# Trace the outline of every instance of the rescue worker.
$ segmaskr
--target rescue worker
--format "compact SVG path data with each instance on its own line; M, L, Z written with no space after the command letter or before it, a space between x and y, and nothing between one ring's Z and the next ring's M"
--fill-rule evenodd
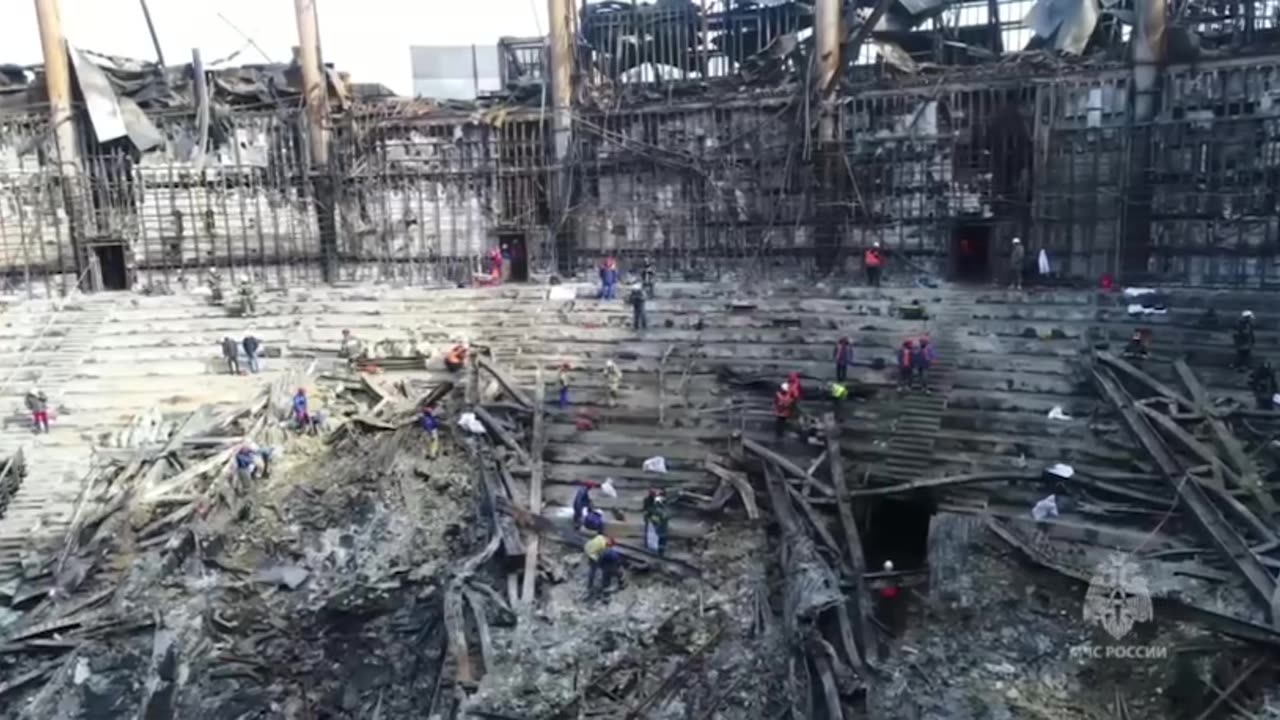
M787 383L794 402L798 404L802 397L803 386L801 380L801 374L797 371L793 371L788 378Z
M909 339L903 342L897 353L898 379L898 391L902 392L910 388L912 381L912 364L915 353L915 343Z
M853 349L849 338L846 336L839 339L836 346L834 357L836 369L836 378L838 382L844 382L847 378L848 367L853 362Z
M608 396L608 403L610 407L615 407L620 393L620 387L622 379L622 373L613 360L606 361L604 372L606 380Z
M924 336L919 339L916 349L912 356L912 365L915 376L919 381L921 388L926 392L930 392L927 377L927 372L931 367L936 355L933 347L928 336Z
M1124 350L1123 354L1125 358L1139 359L1149 357L1149 352L1147 338L1145 333L1140 329L1134 331Z
M434 405L428 405L423 408L420 420L420 425L426 433L428 438L428 454L429 458L434 459L438 457L439 451L439 420L436 414L436 409Z
M260 367L258 359L258 353L260 346L259 340L251 334L245 337L242 342L242 346L245 353L248 367L251 373L256 373L260 372Z
M641 273L641 277L643 289L647 297L651 299L655 297L656 293L656 270L651 256L645 256L642 267Z
M235 340L229 336L224 336L221 345L222 354L227 365L230 374L237 375L241 372L238 359L239 347Z
M625 587L622 572L622 556L615 546L615 541L602 533L597 533L584 544L584 551L589 562L589 569L587 583L587 599L592 600L600 597L607 593L615 581L619 590Z
M306 431L311 430L313 425L311 420L308 397L305 388L298 388L293 398L292 405L293 417L299 431Z
M644 503L645 541L647 549L661 556L665 555L669 530L670 514L666 504L666 495L664 490L659 488L650 489Z
M221 305L224 298L223 294L221 273L215 268L211 268L206 275L206 284L210 290L211 303L215 305Z
M271 464L275 454L273 449L269 447L263 447L258 450L258 454L262 461L261 477L269 480Z
M1253 311L1243 311L1233 334L1233 344L1236 352L1233 368L1239 371L1248 370L1252 365L1252 353L1255 343L1255 336L1253 324Z
M364 349L363 342L354 337L349 329L342 330L342 338L339 350L339 357L349 359L353 361L361 359L365 353Z
M241 282L239 289L239 297L242 315L249 316L256 314L256 295L252 286L248 280Z
M601 282L601 289L600 298L607 300L616 299L616 288L619 276L617 261L611 254L605 258L601 264L599 270L599 274Z
M878 589L877 608L877 614L881 623L888 631L888 635L895 636L900 632L903 607L901 589L897 581L893 578L886 578L883 585ZM883 565L883 571L887 574L894 573L894 563L890 560L886 560ZM882 656L888 649L882 647Z
M48 401L47 395L37 387L33 386L26 394L24 402L32 418L34 429L37 434L43 432L47 434L49 430Z
M843 383L837 382L831 384L830 391L834 416L837 421L843 421L845 416L845 403L848 396L848 387Z
M573 502L573 519L574 529L577 530L582 528L584 518L587 513L596 509L591 498L591 490L601 487L599 483L591 480L585 480L580 484L579 488L575 494Z
M1277 392L1277 382L1274 369L1270 361L1265 361L1253 370L1250 377L1250 388L1254 395L1258 410L1274 410L1274 397Z
M250 445L246 444L241 446L237 451L235 458L237 480L240 492L247 491L251 484L257 464L258 452Z
M789 383L782 383L774 399L775 433L775 437L780 440L784 437L789 422L794 413L796 398Z
M586 513L583 520L583 528L589 532L602 533L604 530L604 517L602 513L593 509Z
M494 247L489 254L491 282L494 284L500 284L503 277L504 257L500 247Z
M884 258L879 241L873 243L872 247L866 250L864 257L864 263L868 285L876 288L880 288L882 270Z
M570 363L566 362L561 365L558 374L558 382L559 386L558 397L558 405L560 409L564 410L570 405L570 378L569 374L570 368Z
M1025 261L1025 248L1020 239L1016 237L1012 241L1012 245L1010 253L1010 287L1018 290L1022 290Z
M468 352L467 344L464 342L455 345L444 357L444 363L446 368L450 371L455 373L463 369L466 363Z
M631 305L633 310L633 329L647 329L646 294L640 285L638 284L633 286L628 296L628 301Z

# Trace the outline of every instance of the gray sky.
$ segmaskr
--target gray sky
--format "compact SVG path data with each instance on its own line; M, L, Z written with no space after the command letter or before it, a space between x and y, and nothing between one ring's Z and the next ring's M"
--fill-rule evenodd
M360 82L381 82L401 94L412 94L409 45L495 44L500 35L531 36L546 28L546 0L317 0L324 59ZM233 63L263 62L263 55L247 43L247 35L274 61L287 61L297 37L293 0L147 0L168 63L189 63L191 48L198 47L206 63L241 51ZM138 0L61 0L64 31L72 45L104 53L153 60L155 55ZM35 64L42 60L33 0L4 0L9 6L0 25L0 63Z

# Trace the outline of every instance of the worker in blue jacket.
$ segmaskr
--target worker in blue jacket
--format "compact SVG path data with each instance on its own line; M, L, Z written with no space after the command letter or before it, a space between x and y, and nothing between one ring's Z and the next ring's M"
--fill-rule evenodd
M434 460L439 454L439 420L436 414L436 409L434 405L428 405L423 408L420 420L420 424L422 428L426 433L428 437L428 456Z

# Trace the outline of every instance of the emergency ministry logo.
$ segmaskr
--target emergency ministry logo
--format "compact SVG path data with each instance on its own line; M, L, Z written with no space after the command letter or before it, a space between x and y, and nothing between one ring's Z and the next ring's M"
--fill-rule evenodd
M1099 564L1090 583L1084 603L1083 616L1085 622L1100 625L1114 640L1119 640L1129 633L1137 623L1151 621L1153 617L1152 602L1147 582L1138 565L1124 554L1115 553Z

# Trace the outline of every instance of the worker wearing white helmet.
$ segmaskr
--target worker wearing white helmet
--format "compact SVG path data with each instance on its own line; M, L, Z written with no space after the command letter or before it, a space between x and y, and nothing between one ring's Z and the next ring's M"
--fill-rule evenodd
M774 399L775 429L775 435L780 440L784 437L787 426L794 413L796 399L789 382L784 382L779 387Z
M622 379L622 373L614 361L611 359L606 361L604 371L608 392L608 402L610 407L616 406L618 398L620 394L620 387Z
M1235 351L1235 358L1232 367L1238 371L1247 371L1253 368L1252 353L1255 344L1254 323L1254 313L1250 310L1243 310L1233 335L1233 344Z
M1018 290L1022 289L1024 273L1025 259L1025 247L1021 242L1020 238L1014 237L1012 241L1012 245L1010 253L1010 265L1009 269L1010 275L1010 287Z

